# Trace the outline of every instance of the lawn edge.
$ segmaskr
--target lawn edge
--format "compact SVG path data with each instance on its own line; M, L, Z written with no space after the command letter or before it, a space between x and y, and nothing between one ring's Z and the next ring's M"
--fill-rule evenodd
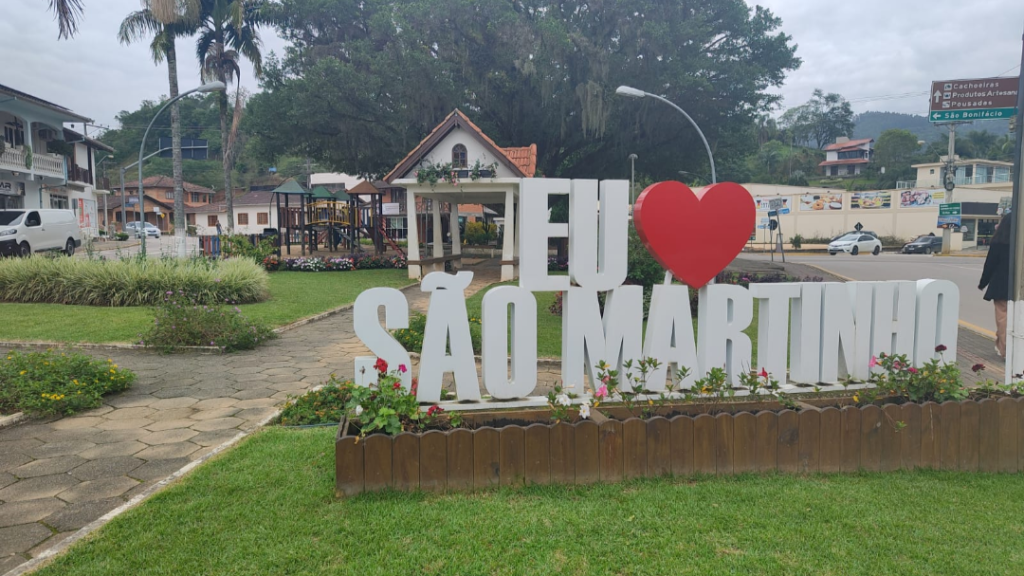
M354 301L317 314L302 318L273 329L276 334L281 334L316 321L322 320L350 309L354 306ZM420 285L418 281L405 285L398 288L398 290L403 291Z
M21 412L17 412L12 414L6 415L0 415L0 429L13 426L19 423L27 418L25 414Z
M95 532L120 515L138 506L155 494L183 478L208 460L226 451L245 438L262 429L279 416L282 410L278 407L273 413L263 418L247 430L243 430L230 439L219 445L203 456L187 464L172 474L139 493L126 502L76 531L72 535L42 552L35 557L7 572L4 576L20 576L42 568L73 545Z
M140 344L120 343L64 342L38 340L5 340L0 342L0 347L9 348L27 347L46 348L73 348L116 351L131 350L148 350L152 349ZM171 352L197 352L222 354L223 350L214 346L177 346L170 349Z

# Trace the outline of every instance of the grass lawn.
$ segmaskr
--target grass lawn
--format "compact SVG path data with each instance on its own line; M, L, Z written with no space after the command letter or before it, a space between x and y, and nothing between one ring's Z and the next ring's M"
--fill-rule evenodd
M0 307L0 340L46 340L64 342L137 342L139 333L149 328L153 315L149 307L98 307L49 304L24 304L2 303ZM265 302L239 306L247 316L264 320L272 325L278 326L352 302L362 290L377 286L401 286L409 283L405 269L315 273L301 272L275 272L270 275L269 286L272 297Z
M537 300L538 344L538 357L543 358L561 358L561 352L562 318L550 313L549 308L555 302L556 292L538 292L534 294ZM498 286L511 285L517 285L517 282L507 282L490 286L478 292L467 300L467 310L470 317L480 318L482 300L486 291ZM755 299L753 320L744 333L750 336L752 344L752 361L756 362L757 352L758 304ZM697 330L697 319L694 315L693 324L695 335ZM643 328L646 332L646 320Z
M338 501L333 498L333 429L291 430L270 428L197 470L188 478L118 518L41 571L39 575L320 574L583 574L838 574L1024 574L1020 517L1024 514L1024 484L1019 476L928 472L797 477L777 475L632 481L623 485L527 487L470 494L433 495L386 493Z

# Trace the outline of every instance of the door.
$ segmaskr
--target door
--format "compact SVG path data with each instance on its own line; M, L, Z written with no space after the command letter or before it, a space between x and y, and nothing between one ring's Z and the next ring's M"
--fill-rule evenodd
M861 235L858 244L860 252L869 252L873 251L874 247L874 238L869 235Z
M47 249L46 234L41 218L40 212L36 211L31 211L26 215L25 222L25 239L29 244L33 252L41 250Z

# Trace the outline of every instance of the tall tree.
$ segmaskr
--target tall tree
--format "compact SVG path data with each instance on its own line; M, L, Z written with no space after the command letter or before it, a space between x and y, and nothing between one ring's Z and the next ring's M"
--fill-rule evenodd
M176 38L190 34L194 29L198 12L198 4L189 1L163 0L142 0L142 9L129 14L121 23L118 36L121 43L128 44L152 35L150 46L153 59L158 64L166 58L168 71L169 96L172 100L179 95L176 53ZM174 226L180 245L187 228L184 201L180 117L179 103L173 103L170 108L172 147L172 172L174 184Z
M914 171L911 166L917 155L920 146L916 135L906 130L898 129L891 129L883 132L876 141L874 148L874 165L885 168L885 174L879 173L878 186L886 188L893 187L898 180L908 180L912 179Z
M251 62L256 78L262 77L261 42L258 31L259 27L269 22L262 14L263 0L202 0L202 11L196 51L204 80L220 80L226 85L240 80L239 59L243 56ZM231 148L231 133L237 134L237 124L230 130L228 124L228 96L226 90L219 93L221 140L226 207L229 231L234 229L233 193L231 176L233 152ZM241 107L241 91L236 94L236 118L240 119Z
M848 101L840 95L835 93L826 94L820 89L816 89L807 103L787 111L781 119L785 128L791 130L798 142L804 143L813 140L817 148L821 149L834 142L836 138L843 136L851 136L854 128L853 111Z
M56 20L57 18L59 32L58 39L67 39L73 37L77 30L79 21L82 15L83 7L81 0L49 0L49 8L53 13Z
M454 107L466 113L502 146L538 145L538 171L543 175L607 177L628 174L628 154L636 153L652 177L674 177L679 169L706 174L709 169L701 140L679 113L655 100L629 100L615 95L616 86L625 84L657 93L683 106L705 132L723 165L725 153L745 157L758 141L750 129L756 114L767 112L779 99L766 90L783 82L785 72L800 65L788 36L778 31L781 22L768 10L748 7L743 0L723 0L603 2L598 10L587 0L281 0L274 12L278 30L293 46L284 60L268 62L262 93L252 96L247 125L263 155L306 154L331 169L369 175L384 175Z

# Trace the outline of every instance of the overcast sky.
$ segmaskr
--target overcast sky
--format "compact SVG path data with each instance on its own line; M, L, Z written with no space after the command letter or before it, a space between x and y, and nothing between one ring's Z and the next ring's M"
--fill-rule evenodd
M790 75L782 91L787 107L806 102L814 88L840 93L852 102L855 111L882 110L924 114L930 80L1016 75L1020 61L1021 34L1024 29L1024 3L1019 0L975 0L967 5L961 0L866 0L831 2L816 0L759 0L783 20L783 30L792 36L804 64ZM152 63L147 42L122 47L115 37L122 17L139 7L139 0L85 0L85 14L78 34L73 40L57 41L57 27L47 9L48 0L0 0L0 38L5 39L1 49L0 83L73 109L105 126L113 126L118 111L136 108L142 99L155 99L167 93L166 65ZM193 41L179 40L179 83L183 90L199 84ZM281 54L285 44L271 29L263 32L265 53L273 50ZM243 86L257 88L249 67L243 66ZM910 93L920 93L911 97L891 98Z

